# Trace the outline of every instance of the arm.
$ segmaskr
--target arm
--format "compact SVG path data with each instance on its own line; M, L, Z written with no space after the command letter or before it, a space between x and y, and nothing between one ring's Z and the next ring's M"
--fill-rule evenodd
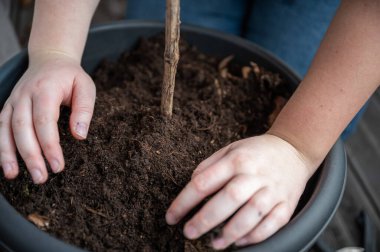
M370 0L362 1L354 0L352 1L343 1L325 37L308 73L300 86L280 114L269 132L286 140L299 150L314 164L320 163L346 126L380 84L380 34L379 30L380 24L380 2Z
M35 11L28 49L29 57L29 67L17 84L6 102L0 115L0 159L5 177L9 179L15 178L19 171L16 155L16 147L25 162L34 182L38 184L45 182L48 176L44 159L42 155L46 158L53 172L61 172L64 167L64 160L61 148L59 144L59 137L57 124L61 104L71 106L70 127L72 134L78 139L86 138L88 129L92 115L95 98L95 87L91 79L80 66L80 62L91 18L98 3L96 0L67 0L63 1L53 0L38 0L35 5Z
M52 0L37 0L35 4L35 9L31 33L28 46L29 56L32 57L41 53L60 53L68 56L80 62L84 47L91 19L96 8L100 0L84 0L80 1L70 0L66 1Z
M244 139L231 144L217 152L200 164L195 171L191 180L169 207L166 217L168 224L176 224L193 208L206 197L215 194L185 225L184 234L191 239L196 239L233 215L223 228L222 235L213 241L213 248L222 249L233 243L237 245L245 245L259 242L269 237L289 221L307 182L343 130L356 113L378 86L380 82L380 29L380 2L373 0L345 0L341 5L333 21L305 79L280 114L266 135Z

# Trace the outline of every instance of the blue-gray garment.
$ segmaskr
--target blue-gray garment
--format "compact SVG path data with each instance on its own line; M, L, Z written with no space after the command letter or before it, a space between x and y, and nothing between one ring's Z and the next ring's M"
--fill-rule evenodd
M20 47L16 35L9 18L10 6L11 2L8 0L0 0L0 66L10 58L18 52L20 51Z
M244 0L181 0L181 22L207 27L245 37L260 45L275 54L289 65L297 72L301 75L304 76L325 33L339 5L339 0L258 0L254 1ZM161 0L129 0L127 8L127 19L136 19L164 20L165 10L165 1Z

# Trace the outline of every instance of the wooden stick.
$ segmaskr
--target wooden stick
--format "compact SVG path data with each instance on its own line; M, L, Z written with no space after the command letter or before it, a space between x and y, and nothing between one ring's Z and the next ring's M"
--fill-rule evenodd
M164 72L162 89L161 104L161 111L162 115L166 118L171 118L172 114L173 106L173 97L175 85L175 78L179 56L179 50L180 24L180 20L179 16L180 12L180 0L166 0L166 12L165 35L165 41L164 64Z

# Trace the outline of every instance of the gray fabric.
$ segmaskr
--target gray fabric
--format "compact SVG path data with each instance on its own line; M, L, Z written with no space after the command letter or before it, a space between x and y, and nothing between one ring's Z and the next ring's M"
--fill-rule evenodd
M9 18L10 5L10 1L8 0L0 0L0 66L10 58L20 51L20 48L18 40Z
M0 0L0 9L3 9L5 14L6 15L8 16L10 11L11 5L11 4L10 0Z

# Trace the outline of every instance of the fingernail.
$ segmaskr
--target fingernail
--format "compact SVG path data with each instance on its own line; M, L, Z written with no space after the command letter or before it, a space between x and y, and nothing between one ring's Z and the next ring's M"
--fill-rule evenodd
M184 232L187 238L192 239L198 238L197 237L197 231L194 226L190 225L187 225L185 228Z
M38 184L42 182L43 181L43 177L41 171L38 169L32 169L30 172L32 176L32 178L35 184Z
M175 217L173 213L169 212L167 212L166 216L166 220L169 225L173 225L177 223L175 222L177 222Z
M5 163L3 166L3 171L5 175L7 175L11 173L12 173L12 171L13 169L11 164L9 163Z
M239 246L243 246L248 244L248 239L244 238L241 239L235 242L236 245Z
M76 125L75 130L77 134L83 138L86 138L87 136L87 124L80 122L79 121Z
M62 169L60 165L60 164L57 159L53 159L51 162L51 168L54 173L59 173Z
M223 249L225 246L225 240L222 238L218 238L214 240L213 243L213 247L216 249Z

